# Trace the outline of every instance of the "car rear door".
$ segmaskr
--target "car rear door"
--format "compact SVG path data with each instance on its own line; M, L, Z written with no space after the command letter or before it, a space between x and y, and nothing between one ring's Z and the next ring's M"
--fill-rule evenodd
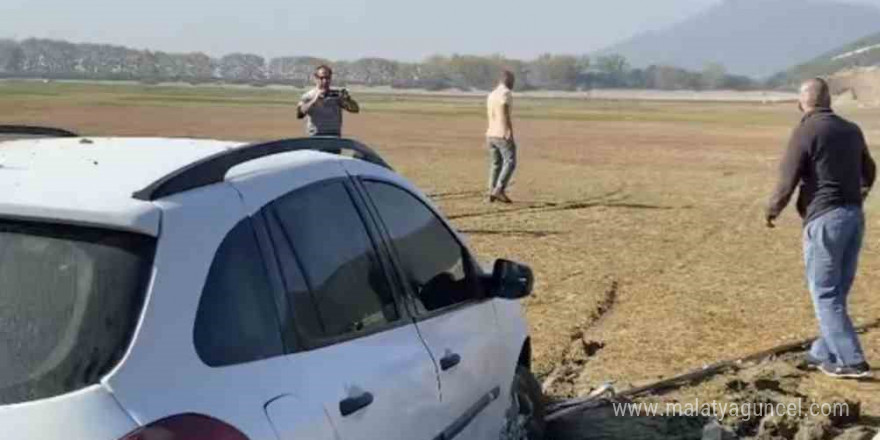
M470 254L447 225L427 203L408 189L391 181L364 177L358 180L360 186L368 196L391 246L391 253L406 290L409 305L416 319L419 332L431 352L439 371L441 387L441 397L448 422L444 429L443 439L472 439L496 438L501 428L505 401L511 378L504 377L509 368L504 368L505 351L491 300L487 299L483 290L479 270Z
M341 439L431 439L437 437L446 423L441 414L438 378L433 361L407 311L401 306L399 287L388 277L392 272L387 257L377 245L379 238L375 225L369 222L349 180L344 178L321 181L296 190L275 200L259 212L275 253L275 261L283 275L289 319L281 325L291 348L288 381L293 394L268 410L281 439L295 439L296 401L319 402Z

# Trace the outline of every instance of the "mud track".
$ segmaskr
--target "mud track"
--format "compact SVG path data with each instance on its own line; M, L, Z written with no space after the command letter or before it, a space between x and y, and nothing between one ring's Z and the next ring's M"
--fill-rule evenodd
M611 280L605 291L603 299L586 319L579 325L574 328L570 335L570 342L563 354L560 362L543 381L542 388L545 394L557 396L572 396L574 392L574 382L590 358L594 356L605 347L604 342L589 340L586 336L587 330L597 324L614 309L617 298L619 283L615 280ZM578 276L573 274L569 278Z

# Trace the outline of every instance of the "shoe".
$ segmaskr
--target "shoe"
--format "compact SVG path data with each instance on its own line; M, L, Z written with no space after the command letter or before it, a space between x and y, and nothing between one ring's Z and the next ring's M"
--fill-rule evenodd
M498 192L492 195L498 201L508 204L513 203L503 191L502 192Z
M825 361L819 359L813 356L809 353L807 353L804 358L802 362L803 369L810 370L818 370L819 368Z
M487 197L487 201L490 203L493 203L498 200L494 193L489 193Z
M859 379L871 377L872 375L870 366L865 362L852 366L841 366L826 362L819 365L819 370L831 377L849 379Z

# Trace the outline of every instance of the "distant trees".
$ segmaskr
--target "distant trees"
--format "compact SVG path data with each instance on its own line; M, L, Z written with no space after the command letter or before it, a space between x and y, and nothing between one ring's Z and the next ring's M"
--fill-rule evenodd
M744 90L753 89L761 85L747 77L729 75L723 65L716 63L708 63L702 72L695 72L672 66L664 65L652 65L645 68L631 68L623 55L611 54L598 57L588 70L587 75L582 75L580 81L588 88L624 88L674 90L702 90L725 89Z
M289 84L299 86L303 86L309 83L313 72L316 67L323 64L329 64L329 60L313 57L302 56L298 57L288 57L274 58L270 60L268 68L268 74L270 81L285 84Z
M585 67L583 63L589 64L587 56L579 59L573 56L545 54L528 64L528 73L525 79L528 84L538 89L557 90L572 90L576 88L578 84L579 73Z
M321 64L333 64L337 83L403 88L487 90L495 86L501 69L509 69L517 76L517 89L568 90L602 88L712 89L726 88L739 89L755 88L757 84L748 77L729 75L721 64L708 64L700 73L669 66L656 65L643 68L632 68L623 56L615 54L602 55L593 59L585 55L544 54L531 61L509 59L500 55L482 56L454 54L450 56L434 55L419 63L404 63L381 58L365 58L331 63L326 59L304 56L266 59L258 55L245 53L232 53L216 59L202 53L172 53L135 50L120 46L93 44L75 44L58 40L29 39L21 41L0 40L0 76L113 80L136 80L149 83L168 81L182 81L194 84L211 81L259 85L270 83L304 86L310 84L314 68Z
M42 75L48 77L60 77L66 74L76 76L76 70L78 50L77 46L68 42L36 39L28 39L20 43L23 59L21 67L22 71L37 75Z
M665 90L679 90L684 89L697 90L702 89L702 76L698 73L692 72L682 69L670 66L664 66L649 66L645 71L646 88Z
M627 87L627 78L629 71L629 66L627 61L622 55L616 54L611 54L598 57L596 61L596 70L597 74L594 80L599 87Z
M24 55L20 46L14 40L0 40L0 74L5 74L19 72L22 70L24 59Z
M337 68L338 73L354 83L369 85L374 86L391 84L395 78L398 67L398 63L390 60L379 58L363 58L350 63L346 63L342 66Z
M728 75L724 66L719 63L716 63L708 63L704 68L700 80L702 88L709 89L716 89L721 88L725 85L725 81Z
M236 53L222 56L219 63L219 73L221 78L234 82L258 84L264 82L268 79L268 75L264 58L258 55L241 53Z
M501 66L496 65L497 59L487 58L470 55L454 55L446 61L448 74L451 76L452 82L462 88L475 88L483 90L491 89L497 82L497 76Z

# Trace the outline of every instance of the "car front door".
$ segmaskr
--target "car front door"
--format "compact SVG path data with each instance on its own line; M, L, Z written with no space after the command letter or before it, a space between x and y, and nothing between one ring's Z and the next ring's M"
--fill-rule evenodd
M363 213L364 208L358 198L352 198L353 190L349 179L335 179L309 185L279 198L260 212L275 252L275 259L283 275L290 320L281 326L293 348L288 379L296 399L311 402L320 401L327 416L341 439L433 439L442 431L445 421L440 415L439 385L435 366L409 314L400 304L398 286L388 278L392 271L387 257L377 246L379 237L375 227ZM270 414L276 426L295 419L294 405L287 405L286 415L283 409ZM278 435L284 440L294 438Z
M448 422L444 429L444 439L478 439L497 438L501 428L507 392L511 378L505 378L502 362L505 357L492 302L485 296L477 267L468 251L435 212L417 196L402 187L387 181L365 179L360 182L376 211L392 249L391 253L408 295L410 306L417 320L417 326L436 363L440 375L441 397Z

